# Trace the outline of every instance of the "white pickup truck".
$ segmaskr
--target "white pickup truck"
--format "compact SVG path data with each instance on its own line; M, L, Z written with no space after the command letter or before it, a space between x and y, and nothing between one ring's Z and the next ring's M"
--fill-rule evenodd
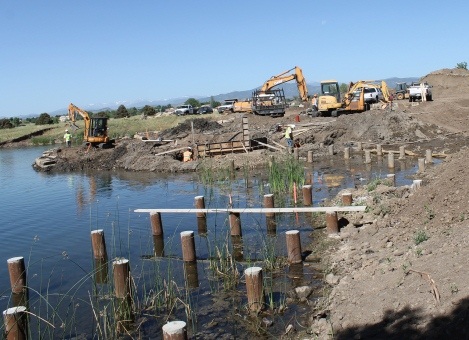
M422 83L414 82L407 88L409 95L409 101L412 102L419 100L433 101L432 100L432 95L431 86L427 83L426 82Z
M177 107L174 113L177 115L184 115L193 114L197 113L197 108L195 108L190 105L181 105Z

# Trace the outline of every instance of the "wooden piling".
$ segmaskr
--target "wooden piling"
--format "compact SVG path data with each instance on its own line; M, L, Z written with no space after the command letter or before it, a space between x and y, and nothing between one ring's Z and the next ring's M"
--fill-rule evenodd
M264 301L263 278L262 267L250 267L245 270L246 285L248 304L248 310L252 313L257 313L261 311L263 307Z
M337 212L326 212L326 228L328 233L330 234L337 233L339 232L338 221Z
M173 321L166 323L162 328L163 336L163 340L186 340L188 339L187 335L186 324L184 321Z
M197 262L184 262L184 270L185 280L187 284L188 288L195 288L199 287L198 270L197 266Z
M164 257L164 237L161 235L153 235L154 251L154 256L157 257Z
M204 196L196 196L195 199L195 208L198 209L205 209L205 205ZM206 217L205 213L201 212L196 213L197 218Z
M300 263L302 262L301 251L301 245L300 234L298 230L292 230L286 232L286 241L288 262L291 264L295 264Z
M370 164L371 162L371 150L365 150L365 162L366 164Z
M180 233L182 250L183 261L188 262L192 262L196 261L196 254L194 236L194 232L192 231L185 231Z
M418 161L418 172L424 172L425 170L425 159L423 158L419 158Z
M342 202L344 206L348 206L352 205L352 193L348 192L342 194Z
M328 151L329 155L332 155L330 156L334 155L334 145L332 144L328 146Z
M383 154L382 149L382 145L380 144L378 144L376 145L377 149L377 156L382 156Z
M299 148L295 147L293 150L294 159L297 160L299 160Z
M388 155L388 168L394 169L394 162L395 164L394 160L394 156L393 152L389 152Z
M8 269L9 273L11 289L13 294L21 294L26 292L27 288L26 275L26 271L23 257L14 257L7 260Z
M272 194L265 194L264 197L264 208L274 208L274 195ZM275 213L269 212L265 214L265 216L270 217L276 216L275 215Z
M229 215L230 231L232 236L242 236L241 222L240 219L240 213L238 213L230 212Z
M427 149L426 152L426 157L425 159L426 163L431 164L433 163L432 151L431 149Z
M9 340L24 340L28 339L28 331L26 307L24 306L15 307L9 308L3 311L4 325L4 339Z
M207 233L207 228L206 217L198 217L197 220L198 231L198 235L203 236L205 237Z
M387 178L391 185L392 186L394 186L395 188L396 184L395 174L387 174Z
M163 229L161 217L161 214L157 212L153 213L150 213L150 218L152 230L152 235L155 236L162 236L163 234Z
M362 151L362 142L357 142L357 151Z
M307 172L306 175L305 180L305 184L307 185L311 185L313 181L313 174L311 172Z
M405 146L400 146L399 149L399 159L405 159Z
M131 295L131 286L130 271L130 267L129 260L125 259L121 259L113 261L113 274L114 282L115 296L120 299L128 299Z
M107 259L107 252L106 248L104 232L102 228L97 230L92 230L91 235L93 254L95 259Z
M348 160L349 158L350 160L350 147L345 147L344 150L344 159Z
M232 251L233 256L236 261L243 261L243 245L242 238L241 236L231 235Z
M312 204L312 186L310 185L303 185L302 189L303 195L303 200L304 206L311 206Z
M313 163L313 151L311 150L307 152L307 162L309 163Z

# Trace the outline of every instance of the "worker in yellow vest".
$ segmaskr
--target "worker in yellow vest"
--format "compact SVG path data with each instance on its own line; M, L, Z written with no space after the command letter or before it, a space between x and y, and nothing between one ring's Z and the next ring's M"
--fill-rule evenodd
M64 137L63 137L66 143L67 148L68 147L71 147L71 138L72 136L68 130L67 128L65 131Z

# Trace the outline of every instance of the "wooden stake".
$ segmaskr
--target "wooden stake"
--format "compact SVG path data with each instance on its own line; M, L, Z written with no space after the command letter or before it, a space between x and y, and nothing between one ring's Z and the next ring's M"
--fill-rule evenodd
M399 149L399 159L405 159L405 146L400 146Z
M198 271L197 266L197 262L184 262L184 272L185 278L188 288L195 288L199 287Z
M310 185L303 185L302 189L303 195L303 201L305 206L311 206L312 204L312 186Z
M196 254L194 236L194 232L192 231L185 231L180 233L182 250L183 261L188 262L192 262L196 261Z
M161 214L157 212L153 213L150 213L150 218L152 230L152 235L155 236L162 236L163 234L163 230L162 223Z
M344 159L350 159L350 147L345 147L344 150Z
M388 168L394 169L394 154L391 152L389 152L388 155Z
M342 201L343 205L348 206L352 205L352 193L348 192L342 194Z
M366 164L370 164L371 162L371 151L369 150L365 150L365 162Z
M129 260L125 259L121 259L113 261L113 271L115 294L116 297L122 299L128 299L131 295L131 288L130 271L130 267Z
M433 163L432 151L431 149L427 149L426 152L426 163L431 164Z
M338 223L337 212L330 212L326 213L326 224L327 232L330 234L339 232Z
M311 151L308 151L307 156L307 162L309 163L313 163L313 151L309 150Z
M27 289L26 276L26 271L23 257L14 257L7 260L8 269L10 278L11 289L14 294L18 294L25 293Z
M187 336L186 323L183 321L173 321L166 323L162 328L163 336L163 340L188 340Z
M245 270L246 285L248 304L248 310L252 313L257 313L261 311L263 307L264 301L263 278L262 267L250 267Z
M205 205L204 196L196 196L195 199L195 205L196 209L205 209ZM195 216L200 217L205 217L205 213L199 213L199 212L195 214L197 215Z
M423 158L419 158L418 161L418 171L420 172L424 172L425 170L425 159Z
M287 247L288 259L289 263L292 264L300 263L302 262L301 251L301 247L300 234L298 230L292 230L286 232L286 243Z
M25 306L20 306L16 307L9 308L3 311L4 325L4 334L6 340L24 340L28 339L27 315Z
M241 222L240 219L240 213L229 213L230 231L232 236L242 236Z
M377 144L377 156L382 156L383 154L382 150L382 146L381 144Z
M274 208L274 195L272 194L265 194L264 197L264 207L267 208ZM269 212L265 214L265 216L270 217L276 216L275 215L275 213L271 212Z
M96 259L107 259L107 254L105 241L104 232L102 229L98 229L91 232L92 247L95 260Z

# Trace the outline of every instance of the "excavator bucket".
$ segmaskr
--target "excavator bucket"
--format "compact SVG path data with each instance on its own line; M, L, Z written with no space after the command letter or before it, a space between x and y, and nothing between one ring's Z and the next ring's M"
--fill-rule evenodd
M79 130L79 126L77 126L74 122L71 122L70 125L71 129L75 132L78 128Z

